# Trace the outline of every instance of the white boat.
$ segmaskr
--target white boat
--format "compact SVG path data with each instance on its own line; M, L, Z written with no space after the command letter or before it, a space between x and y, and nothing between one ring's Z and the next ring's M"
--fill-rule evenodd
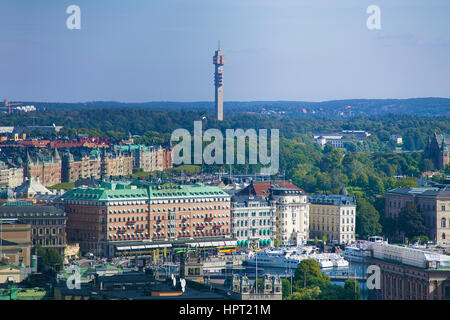
M274 253L266 252L262 251L255 254L243 261L243 265L263 267L296 269L299 262L297 259L288 257L281 253Z
M349 261L362 262L368 254L366 253L362 250L360 248L351 246L352 247L346 247L344 251L343 256L345 259Z
M321 269L332 268L333 268L333 260L329 255L325 254L312 254L314 255L309 255L309 258L312 259L316 260L319 264L321 268Z
M252 254L247 259L243 261L244 265L263 267L281 268L288 269L295 269L300 262L305 259L313 259L317 261L322 269L335 267L340 268L348 267L348 263L341 255L332 253L314 253L315 250L313 250L302 248L287 248L289 249L279 250L263 251Z
M343 258L341 257L334 259L333 262L333 267L338 268L347 268L349 266L349 262Z

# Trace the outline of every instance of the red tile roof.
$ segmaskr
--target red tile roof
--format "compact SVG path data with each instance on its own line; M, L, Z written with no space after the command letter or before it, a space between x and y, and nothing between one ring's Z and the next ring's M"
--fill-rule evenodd
M300 190L304 192L303 190L290 182L282 180L273 180L275 181L265 182L253 182L253 184L245 188L238 193L243 194L245 194L252 191L249 191L253 189L257 196L265 197L269 196L270 192L269 193L269 188L274 186L278 186L282 188L290 188Z

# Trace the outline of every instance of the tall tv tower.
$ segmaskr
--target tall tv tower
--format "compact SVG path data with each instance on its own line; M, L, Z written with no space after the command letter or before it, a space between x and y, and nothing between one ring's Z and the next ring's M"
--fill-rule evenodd
M215 102L216 118L219 122L223 120L223 66L225 63L225 58L222 51L220 49L220 40L218 46L218 50L216 50L213 59L213 63L215 66L214 82L215 88Z

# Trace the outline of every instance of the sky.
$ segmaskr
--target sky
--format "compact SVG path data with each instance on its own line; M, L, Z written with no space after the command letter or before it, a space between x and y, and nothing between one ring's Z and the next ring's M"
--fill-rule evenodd
M10 101L37 101L68 102L101 101L139 102L150 101L214 101L212 58L220 40L226 59L224 70L224 101L261 101L265 100L320 101L339 99L381 98L450 97L450 0L184 0L1 0L0 8L0 100L6 98ZM68 30L66 22L70 15L65 11L69 5L78 5L81 11L81 29ZM381 30L369 30L365 24L370 15L365 11L370 4L380 7Z

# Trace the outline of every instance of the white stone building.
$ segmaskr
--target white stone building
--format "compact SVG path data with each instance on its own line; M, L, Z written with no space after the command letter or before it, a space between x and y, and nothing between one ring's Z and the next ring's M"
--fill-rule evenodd
M271 196L270 198L276 208L276 237L280 242L280 244L289 246L294 245L302 245L307 242L309 235L309 203L306 195L303 190L299 189L287 188L271 187Z

